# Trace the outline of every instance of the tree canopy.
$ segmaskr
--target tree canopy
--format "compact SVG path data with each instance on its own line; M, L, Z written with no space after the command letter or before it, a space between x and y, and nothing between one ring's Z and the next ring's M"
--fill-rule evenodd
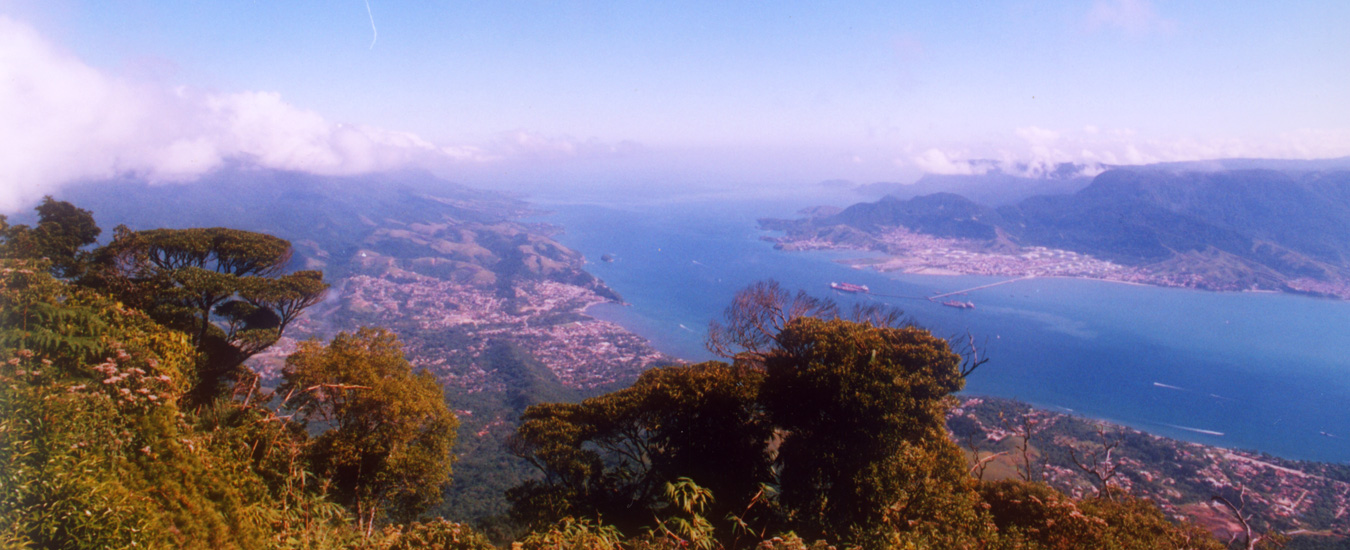
M452 455L458 421L446 406L444 394L432 375L424 371L414 374L395 335L383 329L364 328L354 333L340 333L327 345L317 341L306 341L287 359L283 383L278 389L283 407L296 412L302 421L330 427L313 441L309 453L318 473L330 482L336 499L355 511L360 528L369 534L384 515L400 520L410 520L441 498L443 487L450 482Z
M721 495L727 505L713 508L722 515L741 510L734 507L752 498L760 483L769 477L770 459L766 444L772 433L756 403L763 375L759 371L715 362L690 366L657 368L646 372L631 387L575 404L561 403L536 405L527 409L511 448L536 466L544 476L541 480L528 482L508 493L518 518L531 523L546 524L565 516L602 516L630 531L649 522L652 511L665 505L664 485L685 476Z
M327 288L319 271L299 271L283 275L292 255L290 243L274 236L226 228L159 229L134 232L119 225L111 242L95 252L96 265L85 282L149 313L160 322L190 334L203 357L191 396L199 403L217 397L227 385L243 374L241 366L245 360L276 342L301 311L321 301Z
M90 253L82 249L95 243L100 232L90 211L78 208L67 202L54 200L51 196L46 196L36 208L39 218L37 226L31 228L25 225L9 225L4 217L0 215L0 257L15 259L41 259L50 263L50 269L53 275L64 278L74 278L83 275Z

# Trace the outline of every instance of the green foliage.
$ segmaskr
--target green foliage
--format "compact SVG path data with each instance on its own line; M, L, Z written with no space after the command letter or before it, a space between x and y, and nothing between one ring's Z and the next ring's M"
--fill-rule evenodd
M549 528L532 533L512 547L521 550L622 550L624 541L616 527L596 523L586 518L578 519L569 516L563 518Z
M240 375L243 361L273 344L301 311L321 300L327 288L319 271L303 271L281 276L291 257L290 242L269 235L225 228L159 229L135 232L119 225L112 242L96 251L97 264L83 283L109 293L136 308L144 310L161 323L192 335L193 342L203 354L192 398L198 405L220 396L226 386Z
M81 276L87 267L89 254L81 249L96 242L97 236L102 232L95 223L91 213L63 201L56 201L47 195L35 209L39 216L39 224L33 228L23 225L9 226L0 216L0 258L37 260L41 259L47 262L53 275L66 278L73 278Z
M713 506L711 515L720 518L732 511L741 511L757 491L759 482L769 477L769 461L766 446L771 434L755 404L762 373L750 369L712 362L691 366L652 369L642 375L632 387L574 404L546 404L529 407L512 443L513 450L539 468L544 478L523 484L508 493L516 517L528 524L546 524L564 516L603 516L629 532L650 523L652 513L666 506L665 485L685 476L721 496L723 507Z
M262 541L262 527L244 512L257 496L248 480L232 476L231 461L222 461L185 427L175 403L181 392L183 374L191 371L193 352L183 335L162 329L141 314L110 302L61 292L62 302L47 302L51 307L74 307L93 312L107 328L98 338L109 356L93 365L63 349L36 352L26 349L6 349L9 358L0 369L0 457L4 479L0 500L0 517L8 518L7 530L41 547L236 547Z
M830 545L824 541L817 541L810 543L802 539L794 533L789 532L779 537L775 537L762 541L759 545L755 546L756 550L835 550L835 547Z
M665 495L669 505L667 518L658 521L655 533L665 537L680 547L689 547L701 550L710 550L720 546L714 535L714 526L702 515L714 499L711 491L699 486L686 476L665 484Z
M77 345L38 346L39 338L9 339L0 348L0 528L0 543L11 547L66 548L339 548L354 538L342 507L325 499L304 461L305 433L269 411L219 400L190 415L178 409L180 398L192 385L197 354L188 335L160 326L143 313L36 271L3 267L8 283L0 288L0 314L8 323L18 318L25 333L73 339Z
M1077 502L1044 484L1006 480L981 484L979 490L999 531L1002 545L1011 548L1022 548L1075 550L1081 548L1139 549L1177 549L1218 550L1225 547L1207 532L1194 525L1172 523L1150 502L1120 494L1115 500L1095 498Z
M438 518L424 523L416 523L386 527L381 534L382 542L375 547L379 550L491 550L495 548L486 537L465 525Z
M411 519L441 498L443 486L450 482L452 455L458 421L446 406L443 392L429 372L413 373L394 334L382 329L363 328L354 334L342 332L327 345L314 341L305 342L288 358L278 394L284 395L282 407L294 411L305 423L324 423L330 427L310 444L309 456L318 474L330 483L333 496L355 513L359 527L369 536L375 524L386 516L398 519Z
M0 348L29 349L48 355L62 353L82 359L90 359L103 350L98 337L106 328L106 324L88 308L73 305L67 295L77 291L60 283L44 272L34 269L30 262L6 262L0 263Z
M941 533L931 532L955 545L982 529L962 454L945 434L944 420L951 403L949 395L964 385L959 370L960 359L945 342L918 328L891 328L838 320L825 321L809 317L792 320L778 336L779 348L767 355L763 402L775 426L786 434L779 449L781 500L804 533L877 546L899 542L882 540L898 533L941 526Z

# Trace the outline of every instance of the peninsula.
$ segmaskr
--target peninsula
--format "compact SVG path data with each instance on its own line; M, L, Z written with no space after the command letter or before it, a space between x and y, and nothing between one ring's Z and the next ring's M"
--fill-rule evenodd
M854 266L909 273L1076 277L1218 291L1278 291L1350 299L1350 171L1244 169L1192 172L1172 167L1130 167L1105 171L1073 194L1039 195L994 208L946 191L905 199L888 196L878 201L855 204L840 211L809 209L799 220L760 219L760 228L780 234L762 237L784 250L839 249L867 250L880 255L842 261ZM1279 197L1279 205L1270 205L1270 197Z

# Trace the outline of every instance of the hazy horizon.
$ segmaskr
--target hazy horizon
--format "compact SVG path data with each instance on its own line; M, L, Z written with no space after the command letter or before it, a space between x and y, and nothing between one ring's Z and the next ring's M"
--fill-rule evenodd
M910 182L923 175L978 172L977 159L1034 167L1058 163L1131 164L1224 158L1314 159L1350 156L1350 107L1343 101L1350 50L1338 23L1350 17L1350 5L1300 4L1229 6L1215 3L1099 0L1090 3L1006 1L980 6L859 4L841 8L800 3L770 5L697 3L674 6L536 2L489 6L404 4L380 0L267 5L0 0L0 212L15 212L70 183L131 175L153 181L185 181L243 158L262 167L341 175L420 167L464 185L488 188L649 185L802 186L829 179Z

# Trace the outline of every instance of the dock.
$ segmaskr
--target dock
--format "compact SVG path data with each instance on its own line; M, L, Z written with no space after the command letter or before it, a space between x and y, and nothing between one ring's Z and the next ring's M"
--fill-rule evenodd
M1014 282L1037 278L1033 275L1021 277L992 283L971 288L933 295L928 297L928 300L933 301L942 298L975 291L1002 285Z

